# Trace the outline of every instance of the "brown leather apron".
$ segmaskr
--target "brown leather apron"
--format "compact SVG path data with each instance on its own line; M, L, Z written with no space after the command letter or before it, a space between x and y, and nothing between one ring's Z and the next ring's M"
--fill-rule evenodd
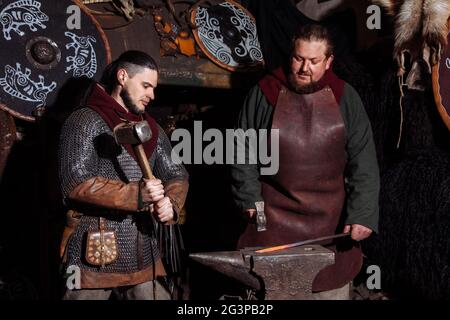
M345 198L344 179L343 175L346 163L345 138L345 128L338 104L329 86L312 94L298 94L283 87L280 91L277 104L274 110L272 125L272 129L279 129L279 172L272 176L261 176L262 194L265 204L265 212L267 220L267 231L257 232L254 224L249 224L239 240L239 248L254 246L270 246L289 243L334 234L343 230L337 230ZM336 252L336 263L322 270L313 282L313 291L329 290L341 287L353 279L360 270L362 263L362 253L355 243L348 238L328 248Z

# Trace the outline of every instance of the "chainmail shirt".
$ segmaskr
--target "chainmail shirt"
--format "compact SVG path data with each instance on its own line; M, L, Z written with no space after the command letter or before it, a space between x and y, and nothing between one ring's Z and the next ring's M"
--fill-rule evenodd
M67 249L67 265L76 265L83 269L96 272L108 272L127 273L136 272L153 264L160 257L155 235L154 220L151 215L114 210L103 208L94 208L83 212L78 226L69 241ZM123 146L118 145L115 141L112 131L98 113L89 108L83 108L74 112L64 123L61 133L59 153L59 173L62 191L65 203L69 203L67 196L78 185L91 178L99 176L108 179L119 180L126 183L141 180L142 174L139 165ZM115 231L117 236L118 256L117 260L110 264L103 267L89 265L84 259L87 231L98 231L98 215L106 218L106 228ZM155 176L164 182L173 179L187 179L188 175L183 166L173 163L170 156L171 148L170 142L163 130L159 126L159 133L157 145L149 160Z

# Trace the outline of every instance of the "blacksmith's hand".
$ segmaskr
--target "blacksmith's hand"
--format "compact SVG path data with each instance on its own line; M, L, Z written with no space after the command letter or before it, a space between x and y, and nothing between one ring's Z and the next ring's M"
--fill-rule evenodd
M370 236L372 232L373 231L369 228L359 224L352 224L350 225L345 225L343 232L347 233L351 231L351 237L353 240L360 241Z
M148 203L154 203L164 198L164 188L161 180L157 179L144 179L141 185L142 201Z
M163 197L163 198L154 204L154 213L159 221L163 223L173 220L174 216L174 212L172 202L171 202L169 197Z

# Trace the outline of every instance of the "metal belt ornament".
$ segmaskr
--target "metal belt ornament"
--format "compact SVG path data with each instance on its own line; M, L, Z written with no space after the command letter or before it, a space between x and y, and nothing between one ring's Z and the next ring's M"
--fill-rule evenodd
M80 2L68 0L49 1L39 0L0 1L0 108L7 111L14 116L29 121L34 121L37 111L44 111L48 107L53 107L58 91L68 79L73 78L85 77L97 79L104 68L111 60L109 45L105 35L100 26ZM68 22L72 15L78 15L79 21L78 28L73 26Z
M205 55L212 61L221 67L231 71L250 71L264 65L263 56L257 34L257 31L254 17L243 7L235 2L230 0L224 1L220 1L208 7L194 6L190 11L190 22L193 27L193 34L198 45Z
M432 75L433 91L436 104L440 115L449 130L450 130L450 18L448 21L449 32L447 37L448 43L446 49L443 50L439 63L432 67Z

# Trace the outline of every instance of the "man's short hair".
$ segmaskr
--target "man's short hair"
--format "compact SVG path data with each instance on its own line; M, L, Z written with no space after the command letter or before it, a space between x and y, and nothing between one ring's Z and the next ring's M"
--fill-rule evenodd
M115 86L118 85L117 76L117 71L122 68L126 70L130 77L132 77L146 68L153 70L158 71L157 65L153 58L145 52L134 50L130 50L123 53L115 60L106 67L101 78L100 83L104 85L107 92L111 93Z
M295 41L300 39L306 41L325 41L327 45L327 49L325 53L326 57L330 57L333 52L334 47L332 41L331 36L327 28L319 24L307 24L299 27L295 33L292 42L292 50L295 46Z

